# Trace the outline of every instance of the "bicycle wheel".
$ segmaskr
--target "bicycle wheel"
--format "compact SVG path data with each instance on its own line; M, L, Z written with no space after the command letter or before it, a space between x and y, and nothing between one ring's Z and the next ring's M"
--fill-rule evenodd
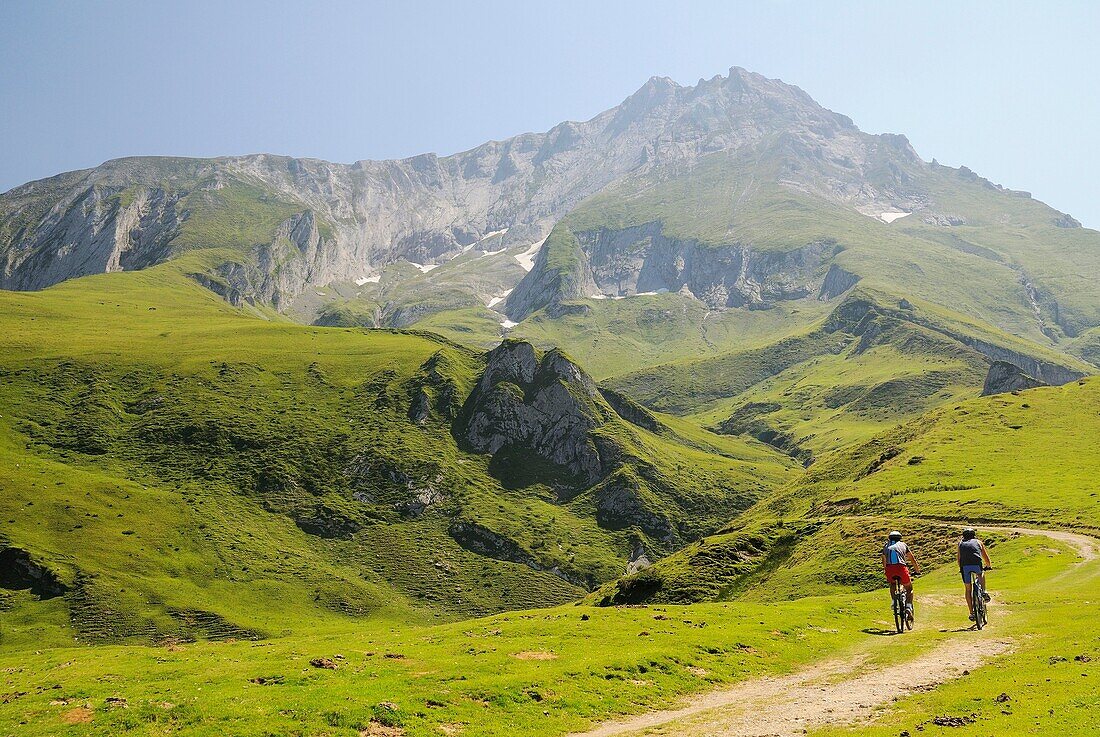
M972 580L972 596L974 604L975 623L976 629L981 630L985 623L985 606L982 587L975 577Z

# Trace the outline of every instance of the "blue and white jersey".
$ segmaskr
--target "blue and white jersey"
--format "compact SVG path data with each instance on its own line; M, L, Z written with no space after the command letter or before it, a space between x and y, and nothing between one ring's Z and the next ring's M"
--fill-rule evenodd
M888 565L907 564L908 547L902 540L895 542L887 542L883 550Z

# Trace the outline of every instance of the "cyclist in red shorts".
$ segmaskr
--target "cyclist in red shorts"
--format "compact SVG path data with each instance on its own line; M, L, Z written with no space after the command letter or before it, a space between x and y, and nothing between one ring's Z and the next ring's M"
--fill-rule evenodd
M895 579L899 579L906 592L907 612L907 618L912 622L914 597L912 581L908 565L912 565L914 571L919 573L920 567L912 553L903 541L901 532L895 530L891 532L882 553L882 561L886 577L890 584L892 596L896 590Z

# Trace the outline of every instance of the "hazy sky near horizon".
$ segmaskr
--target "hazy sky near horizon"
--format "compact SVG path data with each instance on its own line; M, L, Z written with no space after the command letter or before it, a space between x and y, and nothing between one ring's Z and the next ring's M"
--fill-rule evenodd
M923 158L965 166L1007 187L1022 189L1100 229L1100 137L1095 132L1100 113L1100 2L844 2L777 0L750 2L553 2L215 2L0 0L0 192L24 182L130 155L208 156L266 152L341 161L403 157L429 151L445 155L522 132L545 130L563 120L584 120L618 103L655 74L689 85L739 66L800 86L824 106L850 116L864 131L905 133Z

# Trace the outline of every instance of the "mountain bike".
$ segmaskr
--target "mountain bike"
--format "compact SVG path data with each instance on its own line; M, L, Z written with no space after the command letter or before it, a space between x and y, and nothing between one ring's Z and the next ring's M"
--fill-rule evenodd
M897 634L902 634L907 629L912 630L913 626L913 620L908 611L906 590L902 584L900 577L894 577L894 592L892 598L892 605Z
M987 616L987 604L985 600L986 593L982 585L980 576L972 571L971 575L972 597L974 608L974 618L976 629L980 630L988 623ZM992 567L984 567L982 571L989 571Z

